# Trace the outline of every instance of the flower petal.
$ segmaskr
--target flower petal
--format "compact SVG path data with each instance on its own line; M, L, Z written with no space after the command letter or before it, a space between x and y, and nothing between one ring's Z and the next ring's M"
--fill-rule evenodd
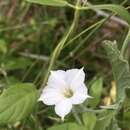
M64 98L59 91L53 88L45 87L42 92L41 97L40 95L39 101L42 101L44 104L49 105L54 105L63 100Z
M88 90L86 85L84 84L86 83L82 83L78 86L77 86L76 90L73 92L78 92L84 94L88 94Z
M87 95L83 94L77 92L77 94L76 92L72 98L71 97L72 104L77 105L77 104L81 104L87 99Z
M72 105L71 100L70 99L66 99L62 101L57 104L56 103L55 110L56 114L60 116L63 121L64 119L64 118L70 111L71 113Z
M65 71L59 70L57 71L51 71L51 73L48 80L48 84L47 82L48 87L52 87L58 89L62 87L66 86L65 79L64 81L65 77L64 79L65 75Z
M85 78L85 74L83 70L83 68L79 69L73 69L66 71L66 78L65 76L66 80L66 81L71 88L73 89L77 89L78 85L79 86L84 82Z
M72 104L74 104L74 105L83 103L86 99L90 97L88 94L88 92L87 88L83 82L82 85L78 86L77 89L78 90L75 90L74 94L71 99Z

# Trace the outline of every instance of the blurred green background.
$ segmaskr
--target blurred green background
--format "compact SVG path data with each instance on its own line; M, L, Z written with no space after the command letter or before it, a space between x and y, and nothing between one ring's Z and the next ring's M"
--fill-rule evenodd
M68 8L58 8L54 7L42 6L35 4L31 4L23 0L1 0L0 3L0 75L0 86L1 92L8 84L12 84L20 81L25 82L27 81L35 83L38 89L41 86L46 70L48 66L48 62L51 54L58 43L66 31L70 26L72 22L74 13L72 9ZM79 68L84 66L87 82L92 83L88 82L95 77L101 77L104 79L104 83L106 87L103 92L103 95L107 96L110 86L107 86L106 84L110 82L113 78L112 79L111 67L106 57L106 55L102 46L102 40L117 40L119 46L120 48L122 44L127 32L127 26L121 23L119 18L119 22L111 19L106 21L106 22L91 35L90 35L90 31L86 33L64 49L54 67L56 69L62 69ZM97 22L104 17L92 11L85 12L81 11L80 14L80 18L77 29L74 36L82 31L91 25ZM90 2L93 4L106 4L108 3L121 4L124 0L91 0ZM54 123L54 122L49 119L45 117L44 123L45 127ZM125 8L130 5L130 1L124 3ZM32 117L29 123L35 122ZM50 114L51 108L49 108L48 114ZM76 2L70 0L71 3ZM110 11L106 13L111 14ZM83 46L77 46L81 44ZM88 33L90 36L88 38Z
M60 39L64 34L66 30L70 25L72 21L73 17L73 10L66 8L59 8L43 6L38 5L29 3L24 0L1 0L0 3L0 62L0 66L1 70L5 70L8 76L8 80L17 80L34 81L39 85L44 75L44 69L48 66L47 62L50 55L58 43ZM105 74L105 76L109 75L109 66L106 62L104 53L101 44L104 39L108 39L115 40L119 41L120 46L121 45L126 31L126 27L115 21L109 20L99 29L92 35L88 38L86 38L89 32L84 34L83 36L75 40L73 44L64 49L63 53L60 56L59 60L55 66L59 68L66 68L80 67L85 66L87 73L88 77L92 77L96 74ZM79 24L75 34L78 34L86 28L95 23L102 18L102 16L98 16L95 12L89 11L87 12L81 12ZM96 4L103 3L101 4L112 3L121 4L122 0L94 0L90 2ZM75 49L80 43L84 44L80 48ZM128 2L124 5L129 5L130 3Z

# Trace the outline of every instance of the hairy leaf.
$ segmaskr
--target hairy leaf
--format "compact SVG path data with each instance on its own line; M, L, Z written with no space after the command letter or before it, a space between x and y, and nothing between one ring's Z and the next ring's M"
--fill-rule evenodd
M123 101L125 97L125 88L129 88L130 86L130 73L128 61L127 61L124 59L123 58L120 54L120 52L118 48L117 49L117 45L116 42L106 41L104 42L104 47L107 53L109 59L111 63L114 77L117 85L117 101Z
M36 90L34 85L29 83L20 83L11 86L6 90L4 91L0 97L0 125L5 124L12 123L16 123L14 122L19 121L23 119L31 113L35 105L37 100L38 94L37 90Z

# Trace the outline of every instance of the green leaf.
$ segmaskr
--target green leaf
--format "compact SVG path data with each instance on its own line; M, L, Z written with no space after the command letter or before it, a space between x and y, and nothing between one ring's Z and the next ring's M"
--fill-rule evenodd
M86 130L93 130L95 126L96 122L97 118L96 120L96 115L95 114L90 112L87 112L82 115L82 116L84 124L85 124Z
M130 24L130 15L128 11L122 6L121 5L109 4L105 4L101 5L91 5L93 6L89 5L91 9L92 8L94 10L103 9L108 10L114 12L120 16L121 18L128 22L129 26Z
M103 112L98 115L96 124L94 130L107 130L105 129L109 127L112 120L115 115L115 111L111 110L107 110Z
M63 123L65 124L57 125L56 125L47 129L48 130L86 130L84 126L77 125L76 123Z
M123 101L125 97L125 88L129 88L130 86L130 73L128 61L124 59L123 58L120 53L119 48L118 50L116 42L106 41L104 43L104 47L106 51L110 62L112 66L112 69L115 81L116 81L117 87L117 101Z
M16 121L20 121L28 116L32 111L36 104L38 96L38 93L34 85L30 83L21 83L10 86L7 90L4 91L0 97L0 125L11 123L15 123Z
M127 89L126 92L126 98L124 102L123 103L123 112L122 110L121 114L118 115L118 116L119 120L118 118L119 122L119 123L121 126L122 127L125 129L130 129L130 89Z
M26 0L29 2L42 5L55 6L66 6L67 5L67 1L63 0Z
M6 70L10 70L23 69L32 64L31 60L23 58L7 58L9 59L4 59L3 64L4 69Z
M111 130L121 130L121 127L120 129L116 120L112 122L111 125Z
M104 79L100 78L96 80L92 85L90 89L90 94L92 97L92 98L88 100L88 102L89 106L94 107L95 107L99 104L102 92L103 86L103 80Z
M7 52L7 43L4 41L6 40L0 39L0 52L4 54Z

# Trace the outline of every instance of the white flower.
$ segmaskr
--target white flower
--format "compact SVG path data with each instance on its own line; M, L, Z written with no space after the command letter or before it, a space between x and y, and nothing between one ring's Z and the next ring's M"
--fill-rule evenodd
M41 101L47 105L55 105L55 111L57 115L59 115L64 121L64 117L71 111L72 107L72 105L75 105L83 103L89 96L87 90L87 89L84 82L85 78L85 74L83 70L83 68L79 69L71 69L66 71L60 70L55 71L51 71L51 73L48 80L47 85L43 90L41 95L39 99L39 101Z

